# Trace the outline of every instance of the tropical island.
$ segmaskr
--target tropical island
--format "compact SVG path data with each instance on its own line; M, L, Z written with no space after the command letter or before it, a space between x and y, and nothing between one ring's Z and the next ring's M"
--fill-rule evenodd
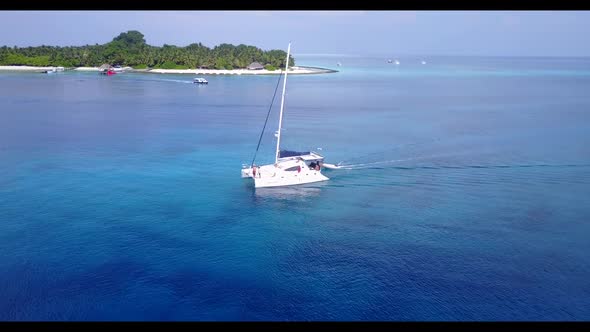
M286 52L282 50L271 50L265 51L257 47L241 44L237 46L230 44L223 44L210 48L199 43L194 43L184 47L165 44L161 47L148 45L142 33L134 29L120 34L111 41L102 45L69 46L65 47L44 45L35 47L0 47L0 69L7 70L42 70L47 68L62 67L81 71L99 70L100 66L109 65L120 66L132 71L160 73L245 74L278 74L285 65ZM336 72L328 69L304 67L295 67L295 59L290 55L289 60L290 73L313 73Z

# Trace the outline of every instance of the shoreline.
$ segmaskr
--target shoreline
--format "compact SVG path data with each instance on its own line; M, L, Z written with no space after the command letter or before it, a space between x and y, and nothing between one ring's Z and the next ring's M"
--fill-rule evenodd
M131 67L124 67L123 70L128 73L143 73L166 74L181 74L204 75L274 75L281 74L283 70L279 69L272 71L264 69L257 70L239 69L228 70L206 69L134 69ZM334 73L339 72L336 70L316 67L298 66L294 66L289 69L289 74L301 75L302 74L317 74ZM46 70L51 70L57 67L52 66L45 67L25 66L0 66L0 71L37 72L42 72ZM78 67L74 68L66 68L66 71L97 72L99 71L99 67Z
M52 70L58 66L37 67L33 66L28 66L22 65L24 66L20 66L14 65L16 66L0 66L0 71L38 71L40 72L48 70Z

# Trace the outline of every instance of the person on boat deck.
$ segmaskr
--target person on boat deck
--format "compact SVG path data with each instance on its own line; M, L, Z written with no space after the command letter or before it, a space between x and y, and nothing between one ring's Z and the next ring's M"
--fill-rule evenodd
M315 169L319 171L320 169L321 171L321 163L319 160L316 165L316 168Z
M256 177L257 173L258 173L258 178L262 177L261 176L261 173L258 166L254 166L252 167L253 177ZM258 168L258 172L257 171Z
M316 162L311 162L309 166L310 169L315 169L316 167Z

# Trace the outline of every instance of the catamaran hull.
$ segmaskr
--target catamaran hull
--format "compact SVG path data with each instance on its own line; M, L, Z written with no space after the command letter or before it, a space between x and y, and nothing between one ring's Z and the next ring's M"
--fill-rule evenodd
M279 163L260 166L255 167L255 172L252 167L244 168L241 171L242 178L252 178L256 188L269 187L289 186L303 184L325 181L330 179L322 174L320 169L310 168L308 164L304 161L305 158L313 160L320 160L324 158L316 154L311 154L300 157L296 157L280 159Z
M243 168L241 171L241 177L244 178L253 177L252 172L252 168Z
M286 176L282 177L278 175L274 177L264 178L254 178L255 189L256 188L274 187L291 186L312 183L317 182L326 181L330 179L318 172L316 174L304 175Z

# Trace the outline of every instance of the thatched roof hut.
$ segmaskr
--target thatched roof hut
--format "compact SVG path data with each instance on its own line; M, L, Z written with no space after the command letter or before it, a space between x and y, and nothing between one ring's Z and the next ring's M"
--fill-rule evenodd
M264 69L264 66L257 62L253 62L246 68L249 70L260 70Z

